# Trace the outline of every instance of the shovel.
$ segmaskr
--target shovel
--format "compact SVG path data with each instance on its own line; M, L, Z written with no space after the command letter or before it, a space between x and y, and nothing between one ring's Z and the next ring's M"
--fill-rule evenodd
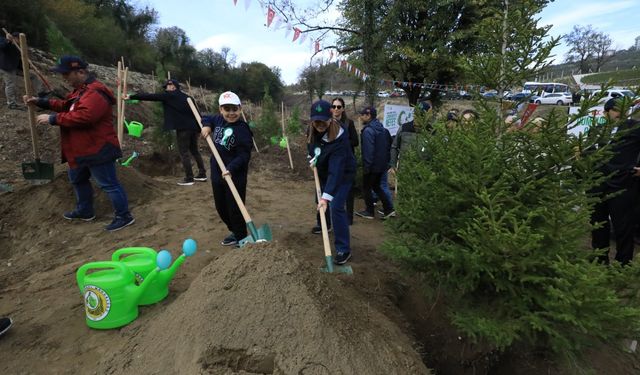
M321 225L323 242L326 265L325 267L321 267L321 272L333 273L336 272L352 275L353 273L352 267L348 265L334 265L330 244L325 214L325 209L323 209L319 216L320 216ZM319 202L321 198L321 189L317 169L315 165L315 162L320 153L320 149L316 147L315 154L316 156L312 160L316 191L317 197Z
M266 242L272 240L272 235L270 227L266 224L257 229L254 224L234 184L230 175L225 175L224 177L241 212L247 226L250 235L239 241L239 246L242 247L248 243ZM206 139L220 169L224 174L227 170L210 136L209 135ZM186 99L200 127L203 128L201 117L191 97Z
M38 137L36 129L35 113L32 105L27 106L30 125L34 157L35 161L31 163L22 163L22 170L24 178L31 181L36 184L41 184L49 182L53 180L54 171L53 164L40 162L38 142ZM33 91L29 77L29 69L28 48L25 33L19 34L21 48L20 48L25 86L26 96L33 97Z

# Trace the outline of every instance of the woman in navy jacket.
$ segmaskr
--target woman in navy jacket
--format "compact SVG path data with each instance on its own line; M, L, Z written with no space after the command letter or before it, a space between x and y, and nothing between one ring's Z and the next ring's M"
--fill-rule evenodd
M349 226L346 210L346 200L354 180L356 168L356 161L352 151L348 135L338 120L332 118L331 103L321 100L316 102L311 106L310 115L311 125L308 138L309 150L312 157L316 155L315 149L319 149L319 153L315 159L315 164L319 176L322 193L318 206L318 210L330 208L332 222L334 233L334 243L336 251L335 264L345 264L351 257Z

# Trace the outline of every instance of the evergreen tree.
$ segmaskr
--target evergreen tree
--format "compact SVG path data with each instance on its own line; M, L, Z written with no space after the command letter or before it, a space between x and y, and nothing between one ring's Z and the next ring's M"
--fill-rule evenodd
M597 173L597 168L609 155L608 146L595 149L594 143L606 144L615 124L591 128L587 136L568 135L565 117L553 112L542 122L533 122L521 129L509 129L489 103L480 102L478 119L456 124L436 122L431 134L420 134L417 146L402 155L398 175L400 188L396 206L399 217L388 222L390 238L383 249L410 270L422 275L428 289L441 291L445 295L450 319L463 335L476 342L485 343L498 350L506 350L516 343L547 349L559 354L573 356L589 345L637 336L640 330L640 307L633 286L640 273L640 267L603 266L595 261L596 255L587 244L591 228L590 219L594 198L588 192L606 177ZM530 41L496 37L503 46L493 53L468 60L470 72L487 68L500 72L498 84L531 72L527 69L532 66L544 67L545 48L544 35L536 32L535 16L541 8L533 2L517 2L520 22L528 25ZM426 125L427 118L417 116L416 123ZM525 66L519 64L532 56L538 56ZM590 101L582 107L582 114L586 114ZM530 46L518 53L518 46Z

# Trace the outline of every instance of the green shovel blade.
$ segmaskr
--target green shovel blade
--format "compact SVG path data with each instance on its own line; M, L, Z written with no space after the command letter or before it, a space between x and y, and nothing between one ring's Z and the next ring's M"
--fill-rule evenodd
M239 242L239 247L242 247L249 243L268 242L272 240L272 233L270 228L267 223L263 225L259 228L256 228L254 222L247 222L247 227L249 231L249 235L241 240Z

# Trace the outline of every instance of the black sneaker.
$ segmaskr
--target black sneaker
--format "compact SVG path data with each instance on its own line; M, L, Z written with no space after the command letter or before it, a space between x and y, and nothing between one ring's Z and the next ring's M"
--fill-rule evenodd
M130 215L126 216L116 216L111 223L105 227L105 230L112 232L117 231L127 226L132 225L135 221L135 219Z
M11 110L19 110L23 111L27 109L26 108L19 105L15 103L11 103L13 104L9 104L8 107Z
M338 265L342 265L346 263L347 261L351 259L351 253L349 252L338 252L334 260L334 263Z
M362 210L362 211L355 212L355 215L367 219L374 219L374 214L366 210Z
M207 181L207 178L206 173L201 173L194 177L194 180L197 181L203 182Z
M378 210L377 212L381 215L381 219L384 220L391 217L395 217L396 215L396 211L394 210L389 211L391 212L386 213L382 210Z
M65 212L63 215L64 218L68 220L77 220L75 219L86 221L91 221L95 219L95 214L84 214L77 212L79 211L73 210L75 211Z
M192 178L184 178L184 179L178 182L177 184L181 186L189 186L194 185L194 179Z
M322 232L322 227L317 225L312 228L312 233L315 234L321 234ZM333 231L332 230L332 228L330 227L326 230L329 232Z
M221 245L226 246L230 246L239 244L234 234L230 234L221 241Z
M6 317L0 317L0 336L4 335L9 329L12 325L12 321L10 318Z

